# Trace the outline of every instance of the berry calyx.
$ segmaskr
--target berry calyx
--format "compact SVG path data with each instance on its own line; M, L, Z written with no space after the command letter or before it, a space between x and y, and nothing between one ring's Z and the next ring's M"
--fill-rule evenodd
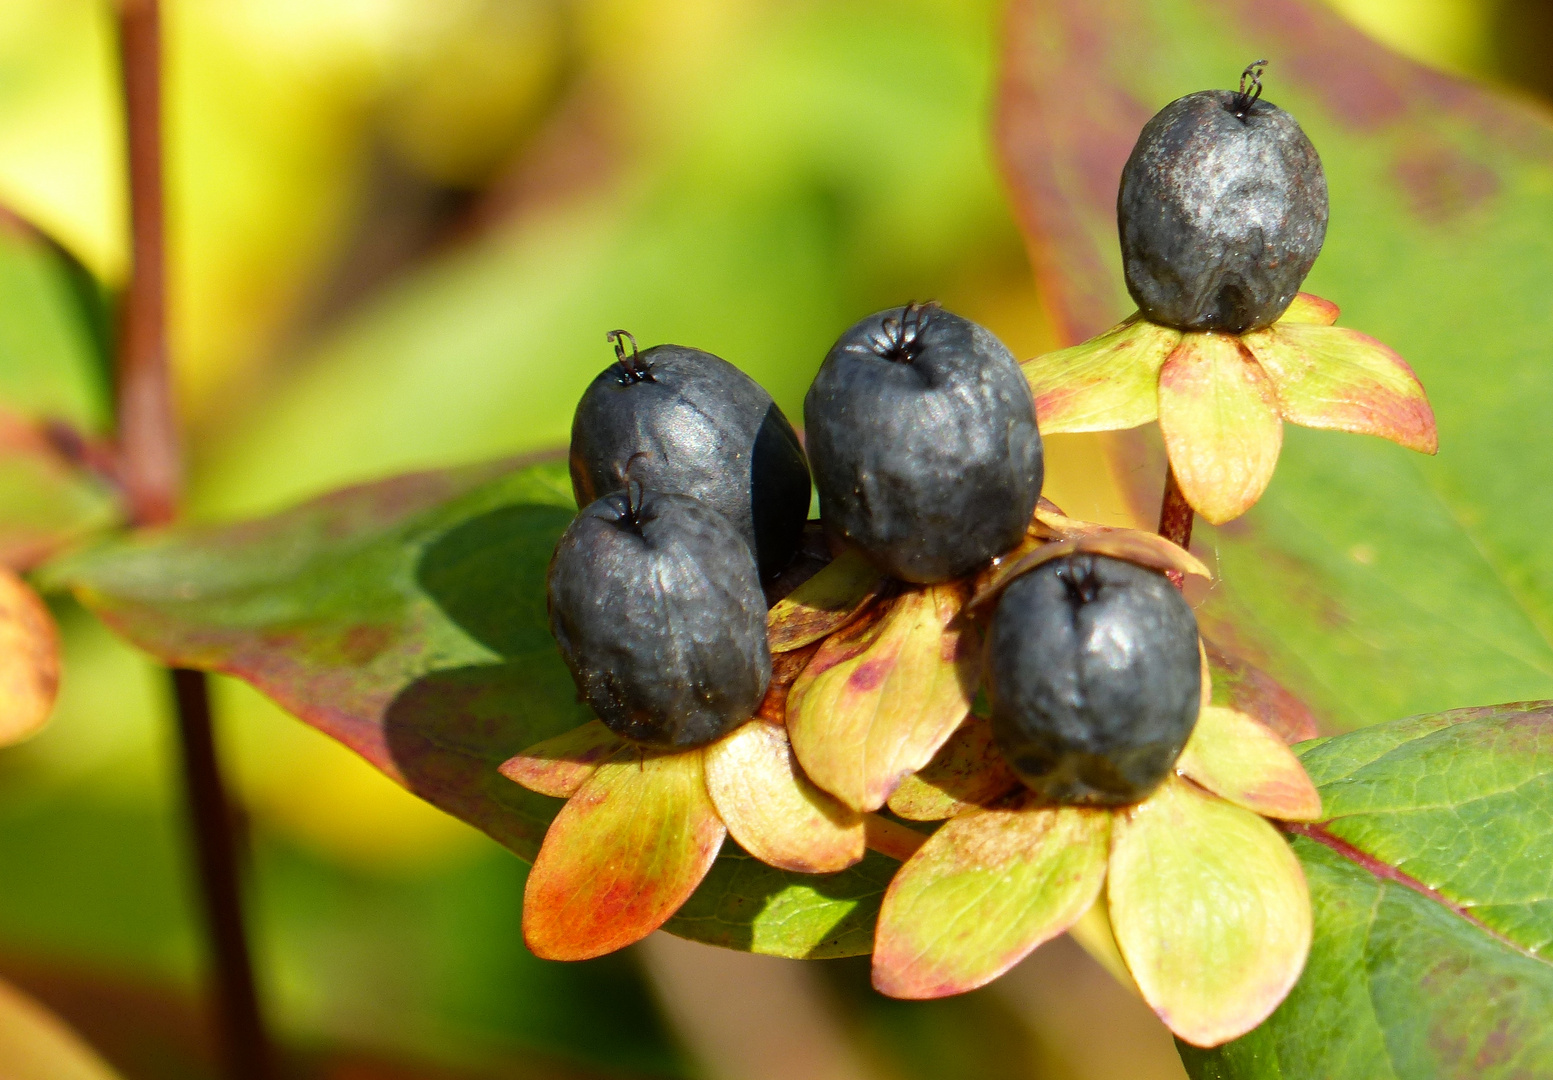
M1290 306L1323 245L1328 218L1328 191L1319 156L1293 116L1260 97L1263 60L1246 68L1238 91L1201 91L1169 103L1145 125L1123 171L1118 198L1118 220L1127 288L1147 320L1181 330L1241 333L1271 324Z
M788 564L798 546L810 502L810 477L804 451L788 420L763 388L733 365L712 354L683 346L663 345L640 352L628 331L610 332L618 360L592 380L574 414L569 461L573 490L580 506L636 480L655 491L682 494L702 501L732 522L756 556L763 577L772 576Z
M1020 541L1039 497L1043 478L1042 447L1028 385L1010 351L986 329L933 305L914 304L879 312L853 325L831 348L806 397L804 416L822 519L833 534L855 545L888 575L914 583L942 582L963 575Z
M728 733L755 713L771 677L771 661L766 632L766 608L754 559L740 534L726 518L694 498L646 489L633 483L630 491L610 494L581 510L558 543L546 580L551 630L582 697L613 733L653 748L680 749L702 746Z
M1142 800L1168 775L1190 736L1200 708L1201 674L1196 618L1164 575L1108 556L1080 553L1049 561L1010 583L1002 593L991 623L985 671L995 740L1015 774L1045 802L1120 806Z

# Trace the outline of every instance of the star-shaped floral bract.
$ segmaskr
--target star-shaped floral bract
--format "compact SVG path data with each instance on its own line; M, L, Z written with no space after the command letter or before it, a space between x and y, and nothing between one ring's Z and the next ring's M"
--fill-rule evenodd
M786 704L786 724L797 759L813 782L856 812L876 811L910 775L925 767L971 712L981 678L981 634L974 610L1015 576L1047 560L1079 550L1130 559L1162 571L1208 577L1207 569L1193 556L1156 534L1096 525L1067 518L1043 500L1023 541L972 578L930 585L890 584L884 594L827 636L794 683ZM821 572L840 579L849 572L859 575L851 593L861 593L866 571L846 569L868 566L861 556L848 551ZM791 599L801 601L809 583Z
M1425 454L1437 452L1436 422L1423 389L1409 365L1385 345L1356 331L1335 326L1338 307L1315 296L1302 293L1273 325L1243 334L1181 332L1134 316L1085 343L1024 362L1043 434L1124 429L1158 419L1173 473L1187 502L1211 524L1237 518L1256 502L1271 478L1281 446L1283 420L1309 427L1378 435Z
M1296 757L1267 727L1232 709L1209 705L1206 682L1200 718L1173 774L1142 803L1118 809L1039 805L997 755L987 721L973 716L924 771L901 784L889 805L907 819L950 818L899 871L885 895L875 939L874 986L898 998L930 998L963 992L992 981L1041 944L1086 919L1092 936L1109 926L1124 963L1143 996L1176 1035L1195 1046L1218 1045L1254 1029L1283 999L1299 977L1311 942L1312 916L1304 874L1287 843L1265 819L1314 820L1320 816L1320 798Z

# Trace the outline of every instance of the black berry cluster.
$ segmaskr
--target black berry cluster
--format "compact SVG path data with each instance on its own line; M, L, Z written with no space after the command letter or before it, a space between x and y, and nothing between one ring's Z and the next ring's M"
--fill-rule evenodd
M730 732L754 713L771 678L762 577L779 572L793 557L807 517L811 487L805 454L790 424L765 390L734 366L708 352L667 344L640 353L629 335L616 331L617 361L597 376L576 407L569 458L574 494L583 509L558 544L547 578L551 628L583 699L613 732L647 746L666 749L702 746Z
M829 351L805 399L808 455L771 397L733 365L702 351L666 345L640 352L617 336L618 362L597 376L577 408L569 460L581 511L557 547L548 578L552 629L583 698L614 733L654 748L692 748L719 739L757 712L773 676L762 585L789 565L805 527L812 463L823 531L833 549L852 546L902 588L968 578L1026 541L1043 484L1043 450L1028 382L1011 352L986 329L932 304L911 304L870 315L845 332ZM1080 552L1042 564L1004 585L986 621L984 669L998 745L1023 783L1050 802L1124 804L1145 797L1172 768L1196 720L1200 678L1195 618L1164 575L1118 559Z

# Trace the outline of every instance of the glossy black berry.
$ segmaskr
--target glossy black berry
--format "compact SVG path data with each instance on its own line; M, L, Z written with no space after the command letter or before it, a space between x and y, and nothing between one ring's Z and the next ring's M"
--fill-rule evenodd
M1322 247L1328 219L1328 191L1319 155L1294 118L1270 103L1237 91L1202 91L1171 102L1146 124L1123 171L1118 200L1118 217L1125 276L1129 291L1147 320L1185 330L1243 332L1270 324L1290 305Z
M570 451L570 471L577 504L584 505L635 480L650 489L687 495L702 501L728 518L756 553L762 577L777 573L790 561L798 544L810 507L810 478L805 455L793 428L765 390L732 364L701 350L668 344L629 354L617 338L620 360L599 374L585 392L574 415Z
M876 313L847 330L831 349L805 398L804 417L821 514L827 529L861 548L885 573L910 582L934 582L961 576L1015 544L1026 531L1044 480L1042 446L1027 381L1010 351L986 329L935 306L912 305Z
M1048 562L1015 580L1000 596L988 640L986 679L996 740L1005 758L1029 788L1055 803L1118 805L1141 800L1165 778L1184 747L1199 714L1201 682L1197 626L1191 610L1165 576L1118 559L1081 553Z
M558 542L547 580L551 630L584 700L614 733L658 749L701 746L731 731L754 713L766 690L772 668L766 633L766 607L750 548L725 516L688 496L645 491L633 483L630 491L607 495L582 510Z

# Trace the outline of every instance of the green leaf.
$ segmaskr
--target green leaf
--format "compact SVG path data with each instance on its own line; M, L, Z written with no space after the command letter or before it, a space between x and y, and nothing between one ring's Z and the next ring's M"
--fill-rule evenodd
M102 479L89 473L72 455L73 446L100 432L106 424L105 365L93 334L92 311L82 296L87 280L63 253L25 225L0 217L0 564L26 568L70 541L113 523L118 515L115 495Z
M1193 1077L1243 1080L1360 1077L1372 1080L1457 1076L1491 1080L1553 1073L1553 882L1547 838L1553 831L1553 703L1538 702L1418 717L1300 746L1301 757L1320 791L1327 819L1316 826L1290 826L1312 891L1316 936L1303 977L1283 1004L1262 1026L1236 1042L1209 1053L1180 1047Z
M107 367L94 332L94 311L84 294L87 287L81 272L60 249L26 226L0 217L0 406L24 416L62 420L83 431L97 433L105 429L109 415L106 388Z
M224 527L193 527L109 542L56 563L45 572L50 583L69 587L121 635L167 663L218 671L242 677L305 721L347 745L408 789L492 836L530 862L562 802L527 790L501 774L500 765L521 751L589 721L547 629L544 574L555 543L574 514L564 463L525 466L509 462L410 475L337 492L266 519ZM667 926L675 934L781 955L851 955L868 951L874 916L895 862L874 856L841 873L816 878L763 868L730 844L699 890Z
M1383 49L1315 0L1273 0L1231 5L1212 0L1144 0L1096 5L1085 0L1019 0L1011 7L1000 125L1003 158L1048 300L1073 341L1099 333L1133 311L1121 274L1114 208L1120 170L1143 123L1169 100L1203 88L1233 88L1246 61L1268 56L1265 97L1296 116L1321 154L1332 195L1327 244L1304 288L1341 306L1340 324L1381 340L1412 365L1434 406L1441 452L1431 459L1373 437L1289 426L1276 472L1261 502L1233 526L1199 530L1198 551L1217 551L1219 581L1200 612L1207 634L1244 646L1244 654L1313 706L1331 730L1476 703L1553 697L1553 502L1527 494L1553 489L1553 458L1543 447L1553 388L1545 345L1553 331L1545 283L1553 270L1553 127L1546 115L1507 97L1430 72ZM1150 518L1159 500L1164 461L1151 425L1127 441L1139 512Z

